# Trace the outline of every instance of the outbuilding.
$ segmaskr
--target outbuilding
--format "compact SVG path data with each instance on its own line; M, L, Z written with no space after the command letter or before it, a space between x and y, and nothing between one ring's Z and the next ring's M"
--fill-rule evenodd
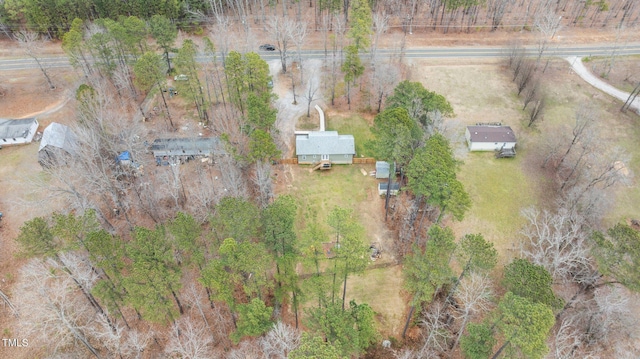
M42 167L49 167L54 164L59 164L64 161L66 163L67 157L76 155L77 151L77 144L75 135L69 127L55 122L53 122L48 126L46 127L43 133L38 152L38 160Z
M314 164L323 161L329 161L333 164L352 164L355 153L355 143L353 135L339 135L337 131L310 131L307 133L300 133L296 134L296 154L299 164Z
M33 139L37 131L39 124L36 118L28 118L26 119L20 119L16 120L10 119L0 119L0 146L11 145L26 144L32 142Z
M176 160L183 162L196 157L211 157L215 155L226 155L224 147L219 138L215 137L198 137L196 138L177 138L155 139L151 146L151 150L156 159L156 164L167 164Z
M386 195L389 184L386 182L381 182L379 183L378 184L378 192L380 196ZM392 182L390 187L389 194L394 196L397 195L400 189L400 186L398 182Z
M511 127L499 125L476 125L476 126L467 126L465 137L470 151L498 151L506 149L514 149L516 146L516 137Z

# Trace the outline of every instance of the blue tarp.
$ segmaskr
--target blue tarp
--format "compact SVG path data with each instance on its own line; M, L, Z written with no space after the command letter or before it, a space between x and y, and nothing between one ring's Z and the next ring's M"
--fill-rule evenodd
M129 151L125 151L121 153L120 153L117 158L118 162L123 161L130 161L131 159L131 157Z

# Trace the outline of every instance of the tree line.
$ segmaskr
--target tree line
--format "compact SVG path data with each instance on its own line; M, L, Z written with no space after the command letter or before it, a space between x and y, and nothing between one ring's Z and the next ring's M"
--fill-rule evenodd
M306 7L302 1L292 2L268 2L264 0L245 1L197 0L181 0L152 2L144 1L128 1L124 2L75 0L66 2L25 0L6 0L0 8L0 22L2 31L8 35L24 26L51 37L59 37L71 28L73 19L78 18L88 21L100 19L117 19L122 16L134 16L146 20L155 15L165 16L182 29L200 31L203 27L229 17L246 29L252 23L266 25L268 17L281 14L284 19L290 14L300 21L312 11L316 31L322 28L333 29L335 22L331 18L338 14L344 23L349 22L351 1L310 1ZM608 0L588 1L568 0L552 1L548 0L526 1L496 0L485 1L475 0L451 0L407 1L387 0L369 2L370 8L388 19L391 25L409 33L419 29L440 31L473 32L484 29L493 31L501 28L519 30L533 27L535 18L541 14L549 12L565 26L573 27L634 26L640 18L640 8L634 0Z

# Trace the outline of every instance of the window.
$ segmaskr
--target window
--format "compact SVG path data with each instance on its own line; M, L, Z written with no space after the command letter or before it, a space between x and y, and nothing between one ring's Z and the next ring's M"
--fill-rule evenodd
M302 158L302 160L306 160L306 155L303 155Z

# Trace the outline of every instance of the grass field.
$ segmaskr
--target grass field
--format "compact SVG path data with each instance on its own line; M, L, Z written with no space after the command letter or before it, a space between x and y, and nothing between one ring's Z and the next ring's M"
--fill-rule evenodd
M368 158L372 155L365 149L365 143L373 138L373 135L370 130L370 126L365 119L359 116L355 115L347 117L335 115L333 116L327 116L327 120L326 124L327 130L334 130L339 132L339 134L352 134L355 140L356 154L359 157L363 156Z
M427 61L415 61L411 69L412 80L419 80L428 88L444 95L453 105L458 121L452 131L456 133L453 144L464 163L460 166L459 177L472 198L473 205L462 222L449 222L458 236L468 233L482 233L495 244L506 262L515 254L510 250L518 239L523 222L519 210L530 205L550 206L554 199L548 189L552 180L541 171L539 158L543 152L546 139L552 133L564 133L568 137L575 122L575 112L578 107L592 104L598 108L598 127L603 137L603 147L622 146L631 156L630 169L632 173L640 174L640 149L637 145L640 131L637 125L638 116L619 112L620 103L590 86L569 70L569 64L563 60L552 61L546 74L544 86L548 101L543 121L535 128L527 128L524 121L525 113L521 110L522 102L516 95L515 86L500 63L496 61L470 66L465 62L442 65L428 65ZM465 126L477 122L500 122L512 126L518 138L518 154L516 158L496 160L491 153L469 153L464 148L461 136ZM615 205L604 219L604 225L609 226L627 218L640 218L640 190L634 182L630 187L617 187Z
M362 165L334 165L330 170L309 172L310 166L292 166L294 179L288 193L292 195L297 199L299 207L299 225L302 225L316 215L318 222L324 225L328 214L335 206L349 208L357 212L358 204L368 199L368 191L375 186L375 180L371 177L362 175L359 168L366 168ZM370 164L366 170L373 169ZM326 230L330 228L325 225Z
M402 296L403 287L402 270L400 266L392 266L394 267L379 268L368 270L363 275L352 276L348 279L347 296L347 302L353 299L358 303L366 303L370 305L376 314L376 317L380 325L379 331L384 335L399 336L403 328L402 327L404 320L403 316L407 309L406 304Z

